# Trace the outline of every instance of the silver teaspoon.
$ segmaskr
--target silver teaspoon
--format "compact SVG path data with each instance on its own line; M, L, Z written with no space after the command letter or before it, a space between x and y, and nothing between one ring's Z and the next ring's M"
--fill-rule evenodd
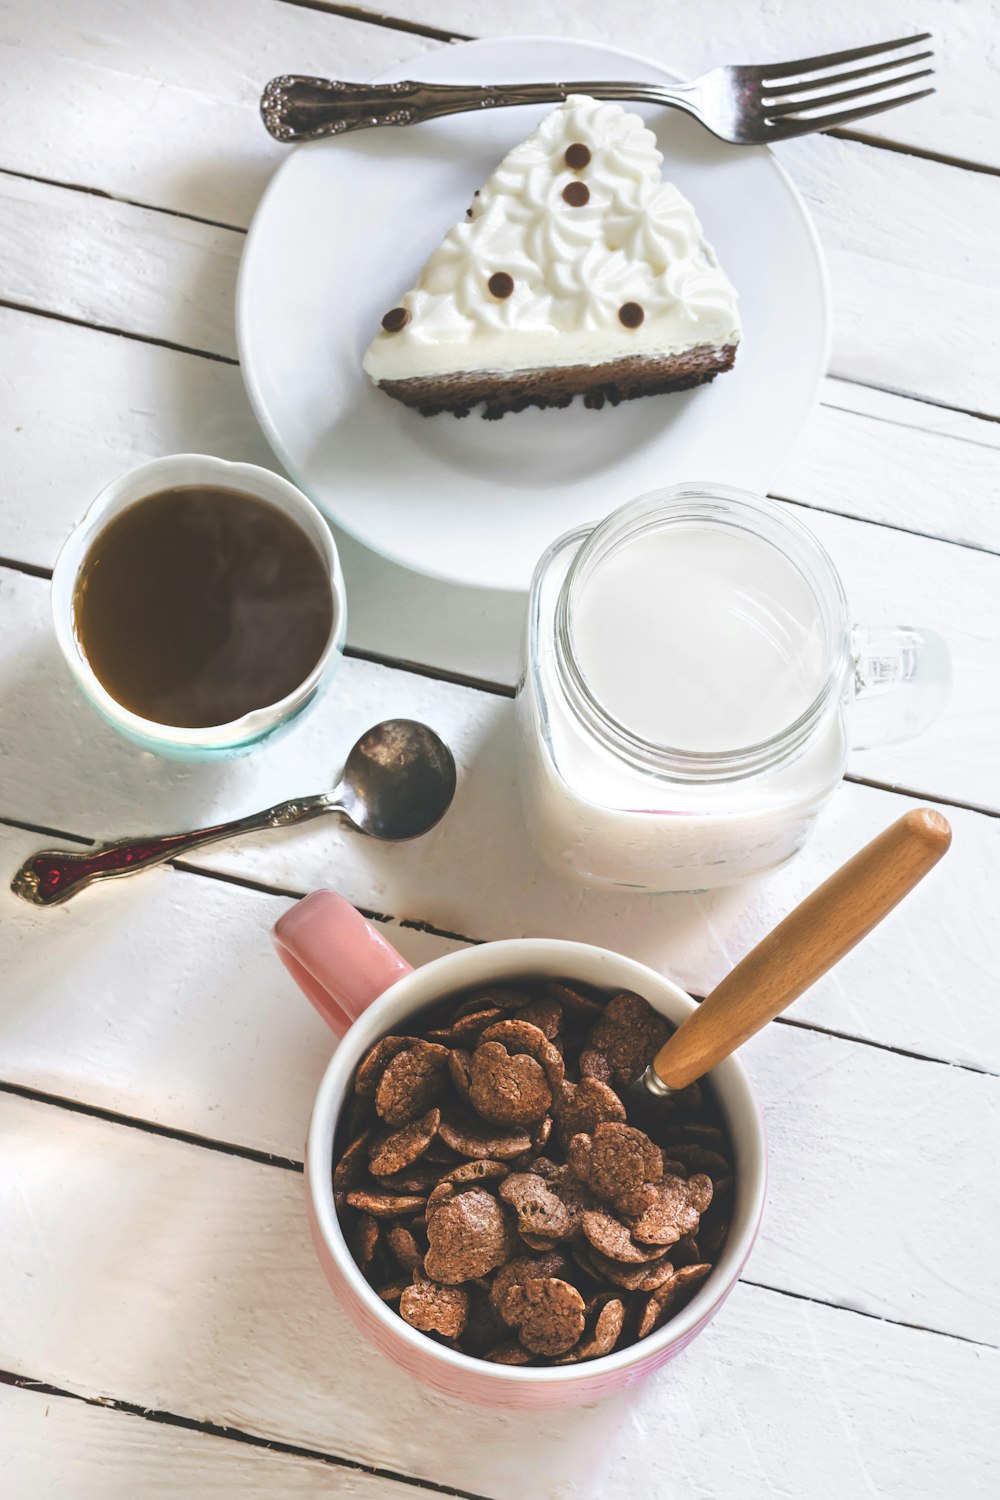
M331 812L339 812L358 830L384 842L415 839L435 826L451 804L456 786L456 767L450 750L430 727L408 719L391 719L373 726L356 742L347 759L340 783L331 791L283 802L260 812L219 824L183 833L116 840L78 852L44 849L27 858L10 883L13 892L36 907L62 903L93 882L134 874L201 847L245 833L294 825Z

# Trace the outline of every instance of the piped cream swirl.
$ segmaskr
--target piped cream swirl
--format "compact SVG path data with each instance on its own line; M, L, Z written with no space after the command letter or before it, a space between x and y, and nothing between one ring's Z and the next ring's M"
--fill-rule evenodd
M717 347L738 342L740 331L736 292L722 271L689 201L661 176L662 155L640 117L616 105L575 94L547 116L531 136L512 150L476 195L467 218L450 230L426 263L414 287L398 301L410 316L401 332L379 332L364 357L364 368L376 382L464 371L513 371L547 366L592 365L629 355L675 354L700 345ZM497 299L487 288L491 275L504 270L515 282L511 296ZM588 165L575 171L566 166L565 150L579 142L591 151ZM572 181L585 183L590 196L583 206L567 204L562 192ZM639 303L644 318L637 328L624 327L618 312L628 302Z

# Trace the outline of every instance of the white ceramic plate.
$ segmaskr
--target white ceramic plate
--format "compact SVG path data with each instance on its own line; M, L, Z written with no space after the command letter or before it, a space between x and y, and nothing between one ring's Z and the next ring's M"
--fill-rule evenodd
M413 282L424 261L504 154L536 126L545 109L505 109L311 143L293 150L266 191L249 233L239 278L237 321L243 376L258 419L284 468L329 516L370 547L406 566L464 584L523 590L541 552L559 535L656 486L700 478L766 490L811 410L826 365L829 315L825 271L815 232L795 188L766 148L726 147L680 113L632 106L646 117L665 155L664 171L692 201L740 296L745 333L733 371L690 393L643 398L595 413L577 401L567 410L531 410L488 423L478 416L424 418L372 388L360 360L383 314ZM585 43L518 37L446 46L383 74L383 78L486 83L575 78L671 80L672 73L632 55Z

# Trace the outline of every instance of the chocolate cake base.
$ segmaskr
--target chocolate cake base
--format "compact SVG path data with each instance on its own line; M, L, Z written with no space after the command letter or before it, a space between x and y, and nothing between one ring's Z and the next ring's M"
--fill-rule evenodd
M462 372L430 377L381 381L378 387L391 397L419 410L425 417L447 412L462 418L480 403L485 403L481 416L490 420L531 407L566 407L578 394L583 396L585 406L595 409L644 396L692 388L732 368L736 353L735 343L719 347L701 345L677 355L644 357L635 355L593 366L581 365L509 372Z

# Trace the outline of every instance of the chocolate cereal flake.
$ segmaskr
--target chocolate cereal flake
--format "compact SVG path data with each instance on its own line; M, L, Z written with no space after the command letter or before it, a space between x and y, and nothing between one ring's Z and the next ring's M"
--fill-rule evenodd
M567 1274L567 1261L564 1253L558 1249L543 1254L530 1256L517 1256L499 1269L493 1278L490 1290L491 1301L500 1315L507 1323L506 1310L506 1299L513 1288L531 1279L556 1277L565 1278Z
M406 1288L401 1294L400 1315L408 1324L425 1332L435 1332L449 1338L458 1338L465 1328L469 1304L468 1293L460 1287L440 1285L432 1281L418 1281Z
M584 1329L584 1302L578 1290L567 1282L556 1278L533 1278L512 1288L505 1301L506 1317L517 1328L520 1344L533 1353L552 1356L566 1353L578 1340Z
M656 1198L656 1187L662 1176L662 1154L645 1133L622 1122L599 1123L592 1135L583 1132L570 1140L567 1155L573 1169L595 1194L624 1214L641 1214Z
M528 1125L545 1117L552 1104L552 1095L542 1065L526 1053L510 1054L499 1041L484 1041L473 1051L470 1068L470 1101L478 1114L491 1123L499 1125Z
M612 1352L622 1332L626 1310L624 1302L618 1298L612 1298L604 1302L598 1313L592 1333L581 1341L570 1353L556 1360L556 1364L576 1363Z
M447 1074L448 1052L442 1045L419 1040L394 1055L384 1069L375 1091L375 1103L378 1114L389 1125L403 1125L415 1119L437 1101L444 1089Z
M421 1157L435 1137L440 1121L440 1110L436 1107L429 1110L422 1116L399 1129L376 1138L372 1146L369 1167L372 1174L380 1177L400 1172L414 1163Z
M660 1257L662 1247L637 1244L630 1234L629 1227L606 1212L590 1209L582 1214L582 1229L591 1246L611 1260L633 1264L637 1264Z
M358 1095L374 1098L379 1081L389 1061L402 1051L416 1044L418 1038L410 1036L389 1035L384 1037L371 1048L359 1065L355 1075L355 1091Z
M669 1025L644 999L630 992L623 992L609 1001L602 1016L593 1027L588 1038L588 1049L602 1053L606 1057L610 1071L610 1081L616 1088L636 1083L670 1034Z
M499 1160L509 1160L529 1150L532 1144L530 1135L522 1128L513 1127L505 1128L493 1125L475 1115L456 1112L453 1120L443 1120L439 1128L439 1136L444 1143L461 1155L472 1158L488 1157Z
M543 1178L527 1173L513 1173L499 1185L499 1196L517 1212L517 1227L522 1236L529 1235L549 1241L571 1239L579 1227L580 1211L574 1212Z
M601 1123L624 1122L627 1118L625 1106L612 1088L598 1079L585 1077L577 1084L565 1083L555 1106L555 1115L560 1138L565 1146L578 1133L592 1133Z
M362 1190L355 1190L347 1193L347 1203L351 1206L378 1218L402 1217L419 1212L425 1205L425 1198L417 1195L393 1194L376 1191Z
M668 1174L659 1183L655 1200L633 1223L632 1232L635 1239L644 1243L665 1246L673 1244L684 1235L697 1232L700 1216L699 1203L707 1207L711 1197L711 1181L706 1178L694 1179L690 1182Z
M424 1263L425 1272L431 1279L452 1285L485 1276L511 1258L513 1237L502 1210L493 1196L480 1188L473 1188L439 1204L427 1223L429 1248Z

